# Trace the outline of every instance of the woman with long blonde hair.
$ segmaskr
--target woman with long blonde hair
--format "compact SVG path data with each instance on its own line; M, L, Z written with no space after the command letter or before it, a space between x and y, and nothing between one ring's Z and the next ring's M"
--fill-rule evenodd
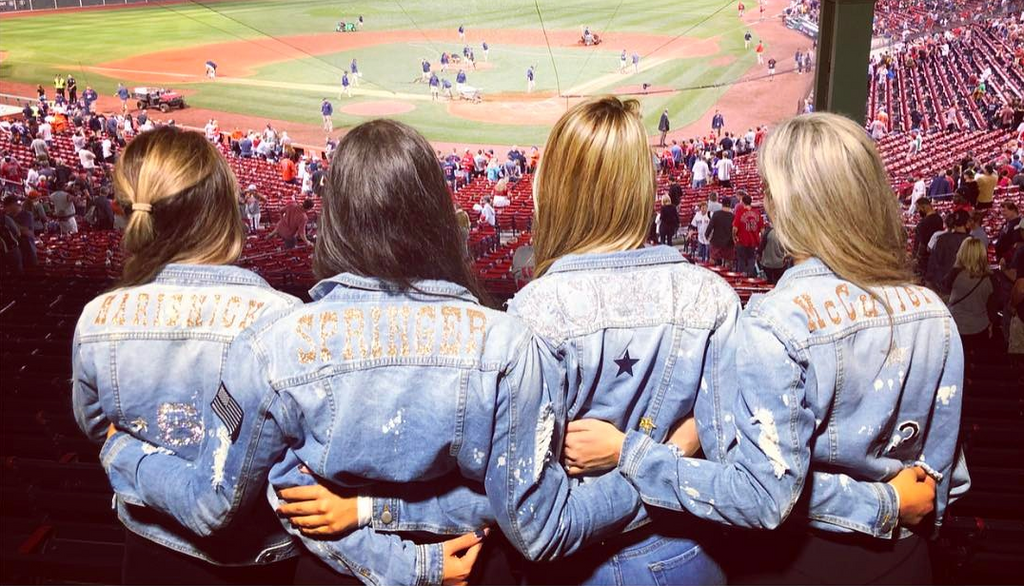
M990 315L988 308L988 302L994 291L986 247L977 238L969 237L962 242L957 253L953 269L947 279L947 287L951 291L948 303L953 318L956 323L965 352L975 351L984 347L989 342Z
M73 352L73 406L80 428L95 441L103 444L113 424L147 443L152 449L193 461L205 436L204 415L218 395L224 355L231 340L266 312L300 304L297 299L273 290L261 277L232 265L241 253L244 236L236 199L237 183L226 160L198 133L164 127L144 133L129 143L114 170L114 183L119 206L129 214L122 242L128 255L118 287L87 304L76 328ZM266 504L247 510L247 526L214 538L199 538L156 510L118 492L115 505L126 532L123 572L124 583L222 583L290 583L294 564L270 562L291 558L298 550ZM106 466L115 451L107 445L101 455Z
M914 284L905 255L906 238L884 166L872 142L855 122L832 114L811 114L784 121L766 140L757 159L765 187L765 206L784 248L797 262L768 295L753 299L739 319L733 335L705 353L729 364L702 372L702 383L718 382L713 391L718 412L702 412L697 398L697 424L707 461L689 459L641 429L623 433L615 426L591 420L570 424L566 452L580 469L599 469L610 461L635 485L648 505L687 511L701 518L733 525L782 529L742 547L742 539L730 539L730 548L739 549L746 580L777 580L813 583L836 579L848 583L929 581L928 549L922 538L941 523L948 503L969 486L957 443L964 362L956 326L945 305L933 292ZM877 492L877 500L855 497L864 486ZM926 526L915 527L932 508L932 494L936 515Z

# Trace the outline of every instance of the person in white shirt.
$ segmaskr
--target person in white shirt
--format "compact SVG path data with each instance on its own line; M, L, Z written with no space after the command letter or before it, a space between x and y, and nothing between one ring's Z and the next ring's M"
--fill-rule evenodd
M692 171L692 188L699 188L706 185L710 174L710 169L707 162L704 157L698 157L694 164Z
M40 176L38 169L38 163L34 162L28 170L25 182L26 193L29 189L34 189L38 187Z
M204 130L206 139L212 143L216 143L218 138L218 130L217 125L215 120L210 119L206 125L204 126Z
M914 214L916 210L916 204L918 200L926 195L927 188L924 179L921 175L917 175L916 180L913 186L908 209L907 208L906 213L909 217Z
M698 242L697 255L701 262L707 262L709 257L709 241L706 235L707 229L710 222L709 204L703 201L695 212L690 224L690 226L697 230L697 240Z
M491 202L492 201L490 196L485 196L481 201L481 203L473 206L474 211L480 212L479 223L488 225L494 227L496 224L496 214Z
M58 222L61 234L74 234L78 232L77 222L75 217L76 211L73 198L70 193L61 189L51 193L49 197L50 202L53 207L53 216Z
M78 152L82 169L91 170L95 168L95 154L87 148L81 148Z
M104 162L110 163L114 163L114 149L112 140L108 136L104 136L104 138L101 142L102 155Z
M45 141L48 146L52 143L53 138L52 131L52 127L50 123L44 120L38 127L39 136Z
M722 187L731 187L731 175L735 168L735 165L731 159L731 153L726 153L725 157L718 162L717 169L717 176L719 183Z

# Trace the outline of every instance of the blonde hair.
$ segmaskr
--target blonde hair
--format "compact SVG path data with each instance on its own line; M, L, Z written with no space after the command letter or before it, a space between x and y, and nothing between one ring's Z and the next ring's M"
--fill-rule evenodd
M967 237L961 244L958 250L955 262L953 267L965 270L973 278L982 278L987 276L992 272L988 262L987 251L980 240L972 237Z
M230 264L240 256L244 240L236 180L226 160L201 134L167 126L142 133L128 144L114 170L113 180L118 201L129 216L122 243L129 257L125 264L120 286L132 286L149 282L169 263L177 262L195 264Z
M640 103L634 99L623 100L613 97L602 97L585 101L570 108L557 122L549 135L534 183L535 217L534 252L538 277L563 255L627 250L639 247L644 243L652 219L655 190L655 171L647 134L640 115Z
M906 254L907 237L896 198L891 189L887 173L874 145L862 127L845 117L828 113L813 113L787 119L769 134L758 156L758 168L765 185L765 207L784 249L795 258L817 257L840 277L865 290L869 287L906 284L913 281Z

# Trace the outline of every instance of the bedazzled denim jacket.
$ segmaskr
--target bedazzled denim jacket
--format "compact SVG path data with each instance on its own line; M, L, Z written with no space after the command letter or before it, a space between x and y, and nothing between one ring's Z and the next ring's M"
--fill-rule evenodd
M585 543L619 531L641 510L639 496L627 480L615 474L570 493L568 480L551 450L562 407L552 399L545 380L562 380L559 364L516 318L481 307L464 288L441 281L416 282L416 293L399 292L379 280L343 274L321 283L312 292L315 302L270 316L241 334L227 352L225 371L194 464L164 453L126 434L114 434L101 453L116 491L171 515L200 536L213 534L225 527L247 524L246 505L264 497L262 479L268 475L275 490L315 480L297 470L303 462L320 481L346 487L384 490L388 484L450 479L454 473L483 486L501 529L524 554L535 559L573 552ZM441 544L412 547L408 542L364 528L336 541L304 540L305 545L338 571L355 575L368 583L440 583L443 569Z
M744 348L734 338L741 305L735 292L724 280L707 270L690 264L673 248L661 246L622 252L566 256L555 262L545 275L529 284L511 301L509 312L518 316L551 346L563 363L568 382L563 388L567 419L594 418L608 421L649 443L663 442L673 424L692 412L696 418L703 450L708 459L722 461L736 436L732 413L737 386L734 372L737 349ZM815 473L809 491L810 507L829 531L855 530L873 535L891 532L899 518L896 491L881 482L845 482L840 489L831 473ZM425 495L387 503L391 523L379 522L383 504L376 499L373 526L379 530L411 530L428 521L435 531L468 531L488 521L477 517L486 507L467 507L469 488L433 497ZM762 526L735 516L726 521L745 526ZM744 505L769 511L771 507L754 500ZM728 501L730 494L708 496L713 502ZM437 527L437 519L447 519L446 527ZM675 455L674 447L665 445L663 451ZM634 526L647 520L643 515L637 517ZM665 507L661 500L648 502Z
M300 305L300 300L274 290L259 276L238 267L170 264L149 284L112 291L96 298L86 306L76 328L73 351L73 407L78 426L94 441L103 443L109 423L146 442L147 449L173 455L192 466L198 461L201 443L209 430L205 422L224 370L227 348L236 336L266 312ZM299 546L284 532L269 505L254 509L244 530L201 538L167 516L145 506L141 500L117 492L116 503L119 518L129 530L169 548L216 564L237 565L266 563L294 556ZM159 482L175 482L171 476Z
M739 321L734 341L736 394L719 421L733 434L719 463L682 458L642 433L628 432L618 468L640 491L645 503L673 509L684 509L699 517L737 525L772 528L778 526L795 508L810 470L816 474L807 521L813 527L863 532L882 538L893 535L899 510L880 511L875 523L854 496L857 485L888 481L906 466L921 465L937 480L935 525L941 523L947 504L970 487L965 462L957 445L962 395L963 355L958 333L945 304L930 290L914 285L875 288L876 297L839 277L818 259L811 259L789 270L771 293L752 300Z

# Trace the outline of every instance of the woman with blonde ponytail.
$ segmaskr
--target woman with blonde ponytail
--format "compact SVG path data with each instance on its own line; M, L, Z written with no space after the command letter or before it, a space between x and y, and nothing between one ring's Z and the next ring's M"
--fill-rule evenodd
M725 524L780 529L775 534L730 536L727 548L737 553L731 581L777 583L920 583L931 581L927 539L940 526L946 507L970 486L958 441L964 358L956 326L941 298L913 281L905 255L907 239L886 172L874 145L858 124L837 115L820 113L796 117L780 124L762 146L757 160L765 189L765 206L783 247L796 261L769 294L750 300L722 354L731 356L732 369L717 373L722 413L716 418L698 415L698 426L711 425L728 443L725 457L714 457L722 444L710 443L701 428L700 440L711 462L692 460L634 430L624 435L609 426L585 422L594 430L568 435L567 452L587 462L611 456L649 505L681 510ZM877 500L855 497L865 486L877 492ZM717 374L704 371L704 380L714 380Z
M232 265L242 250L243 238L235 178L223 157L199 133L164 127L143 133L129 143L113 172L116 196L128 219L122 243L128 256L118 287L88 303L77 325L73 350L73 404L77 423L96 443L104 443L114 426L142 440L155 450L194 460L206 433L203 416L211 409L230 409L231 401L219 385L224 353L233 339L266 312L298 305L299 300L274 290L257 275ZM117 495L117 514L126 528L123 573L124 583L289 583L293 577L293 562L271 563L294 556L297 549L266 503L246 515L245 527L213 537L200 538L158 511L142 505L138 500ZM101 455L106 466L116 449L106 444Z

